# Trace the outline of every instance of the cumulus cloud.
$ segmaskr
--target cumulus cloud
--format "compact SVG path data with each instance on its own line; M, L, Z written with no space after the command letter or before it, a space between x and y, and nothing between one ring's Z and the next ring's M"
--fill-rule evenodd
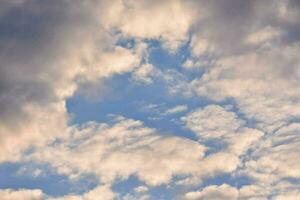
M223 107L216 105L211 105L202 109L198 109L190 113L186 117L182 117L182 121L186 122L187 127L203 138L218 138L226 134L230 134L236 131L240 127L242 126L243 121L238 119L235 113L226 111Z
M196 93L201 96L205 96L218 101L233 99L238 105L239 109L247 115L248 119L254 120L258 122L258 127L263 129L268 132L274 130L287 123L291 119L300 117L298 108L299 100L299 56L295 53L299 51L299 40L291 36L300 25L292 19L300 13L296 11L296 4L292 1L272 1L272 6L266 1L244 1L242 2L233 0L225 3L214 1L204 3L202 8L205 17L199 20L199 30L192 39L190 47L193 54L187 61L186 66L191 67L195 64L202 62L206 63L204 76L192 82L194 86Z
M6 200L93 200L97 199L102 200L112 200L117 196L110 190L109 186L105 185L101 185L81 195L68 195L61 197L52 197L45 194L40 190L38 189L22 189L16 190L8 189L0 190L1 199Z
M134 1L130 0L128 1L117 1L111 4L110 11L108 14L109 18L105 18L104 24L109 27L115 27L123 32L122 33L131 37L143 38L160 39L165 42L166 46L172 49L177 48L183 41L187 39L187 34L192 23L194 15L193 14L192 4L185 1L178 0L168 1L157 1L159 0L151 1L144 0L140 1ZM165 20L169 18L173 20Z
M239 119L236 113L228 111L224 108L220 106L216 105L210 105L204 108L200 108L190 113L186 116L181 118L182 120L190 130L191 130L198 136L200 141L203 141L215 139L221 140L228 144L227 148L230 152L235 153L238 155L242 154L256 141L264 135L264 133L258 130L245 127L244 125L245 123L243 120Z
M171 47L177 46L185 39L193 17L190 11L191 5L180 1L138 1L84 1L71 2L66 0L62 1L40 2L32 0L14 1L1 3L1 49L1 119L0 131L2 146L6 153L1 154L1 160L17 160L20 149L25 149L29 144L48 139L64 131L68 117L65 107L65 100L86 82L95 81L101 78L107 78L113 75L131 71L138 66L141 60L145 46L139 42L130 49L116 45L117 41L122 38L158 39L167 43ZM146 75L152 72L150 68L143 67L136 71L137 78L150 82ZM46 115L49 123L46 130L40 123ZM171 15L173 20L168 23L165 19ZM18 148L12 148L11 142L17 143ZM24 142L14 141L16 135Z
M99 185L80 195L71 194L61 197L50 197L38 189L0 190L0 196L4 199L81 199L92 200L102 198L106 200L120 197L112 189L116 180L126 180L133 175L144 184L125 195L123 199L151 199L151 188L164 184L170 187L174 183L183 188L183 196L188 199L299 199L300 164L299 159L300 80L299 33L300 3L296 0L261 0L193 1L173 0L157 1L110 0L81 1L57 0L47 1L25 0L12 0L0 2L0 162L13 161L25 161L47 163L59 173L67 176L72 180L82 178L89 173L98 178ZM169 97L185 97L174 107L163 104L163 108L153 106L154 111L169 115L194 109L180 119L184 127L195 135L195 140L163 133L159 130L146 126L141 121L118 116L114 122L86 122L81 125L69 125L69 115L65 102L76 93L94 96L92 90L116 74L131 73L132 80L150 85L156 79L167 88ZM148 51L152 41L159 42L166 51L173 53L187 51L178 56L183 68L159 68L152 63ZM229 174L232 179L246 176L250 183L237 187L224 183L217 185L201 185L208 179L221 174ZM188 99L192 97L197 103L190 106ZM232 108L220 105L231 104Z
M283 183L289 179L298 180L297 169L297 160L294 156L295 148L298 138L299 127L295 124L299 118L299 99L300 95L299 72L299 57L296 53L299 49L299 39L294 35L299 29L299 23L295 21L295 17L299 16L298 5L293 1L272 1L272 6L266 7L266 1L246 1L240 2L234 1L226 2L227 5L214 1L208 2L202 9L207 11L197 27L205 27L204 30L199 28L192 37L190 48L193 53L184 66L188 68L201 67L204 72L202 76L190 82L197 95L222 103L228 101L234 104L245 121L251 124L252 130L259 128L265 135L252 146L253 151L243 156L242 169L237 171L251 178L255 183L243 187L239 190L241 199L266 199L280 195L288 198L289 194L296 195L298 190L292 182ZM205 109L192 113L184 119L188 128L196 132L200 139L212 138L218 132L217 138L226 136L226 130L239 132L243 129L240 124L236 125L237 120L233 120L231 116L227 115L225 123L229 126L220 126L221 132L214 127L215 124L225 124L219 118L206 114ZM232 137L231 141L238 140L238 137ZM231 26L240 28L228 28L227 24ZM216 110L211 113L218 113Z
M198 184L207 178L215 177L218 174L234 172L240 164L240 156L256 141L261 137L261 133L250 129L240 134L239 140L229 136L225 141L229 143L225 150L220 149L215 153L204 155L208 147L188 139L172 136L162 136L153 129L149 128L143 126L142 122L117 116L115 124L111 125L98 123L88 123L80 127L76 127L71 128L68 137L59 139L54 143L47 146L35 149L33 153L28 155L26 159L36 162L48 163L60 173L67 175L72 179L79 179L86 174L95 174L101 182L110 185L114 183L117 179L125 180L133 175L148 185L152 187L158 186L162 184L170 184L174 176L182 176L178 183L182 185Z
M174 175L189 174L195 171L204 155L205 147L193 141L187 139L176 137L163 137L158 134L152 129L144 127L140 121L121 118L121 121L111 127L106 124L89 123L80 128L74 127L71 131L68 137L57 143L37 150L27 159L32 159L41 162L47 162L55 168L59 173L66 174L71 177L75 178L81 175L91 173L97 175L102 182L111 184L116 178L125 179L132 175L136 175L139 179L152 186L169 183Z
M45 197L42 191L37 189L31 190L24 189L16 190L6 189L4 190L0 190L0 193L1 199L6 200L26 200L24 199L29 200L41 200L45 199Z
M250 119L256 120L259 127L268 132L273 130L288 122L291 119L299 117L299 91L298 76L299 78L298 61L298 57L295 53L298 47L287 47L284 51L276 49L270 50L258 53L252 53L241 56L225 58L219 61L217 65L209 70L202 78L193 82L196 92L201 96L207 96L215 100L220 101L231 98L235 100L242 112ZM286 63L290 63L289 68L290 72L286 67Z
M231 112L220 106L216 105L210 105L204 108L199 108L183 117L182 116L182 121L187 125L185 126L194 132L201 142L205 143L209 141L218 141L220 145L218 146L209 147L209 151L214 152L204 158L202 164L206 167L198 166L201 170L200 177L213 177L220 173L229 173L237 170L238 166L243 162L242 158L248 150L253 148L255 144L264 134L258 130L249 128L244 126L244 121L238 118L234 112ZM226 163L224 165L219 163Z
M39 143L65 131L68 118L65 106L65 101L82 83L112 76L114 74L128 72L138 65L142 56L143 45L137 45L133 48L129 49L114 45L117 38L101 27L100 18L95 11L94 6L101 10L98 4L86 4L80 1L73 2L63 1L40 2L28 0L24 1L10 1L1 12L1 50L1 91L0 95L1 119L0 125L1 151L0 160L17 160L21 150L33 143ZM20 140L14 140L17 136Z

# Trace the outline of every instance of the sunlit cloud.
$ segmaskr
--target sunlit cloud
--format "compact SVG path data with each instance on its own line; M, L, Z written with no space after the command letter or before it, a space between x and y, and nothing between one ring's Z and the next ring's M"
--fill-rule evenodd
M300 199L300 161L299 157L300 127L300 22L300 3L296 0L229 0L223 1L185 0L115 0L73 0L13 0L0 2L0 198L6 200L103 200L122 199L126 200L143 199L275 199Z

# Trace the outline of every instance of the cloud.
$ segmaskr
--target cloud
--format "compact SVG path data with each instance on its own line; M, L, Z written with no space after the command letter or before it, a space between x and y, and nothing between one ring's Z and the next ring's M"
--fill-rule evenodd
M223 107L216 105L210 105L202 109L198 109L188 114L186 117L182 117L182 120L186 123L187 127L197 134L198 136L206 139L213 138L217 138L221 137L226 134L230 134L234 132L243 125L243 121L238 118L235 113L226 111Z
M199 96L207 96L217 101L229 99L235 99L239 109L246 115L247 119L252 119L257 121L257 126L268 132L273 130L287 123L291 119L299 117L299 109L297 109L299 102L300 87L297 82L299 75L297 68L298 57L295 53L298 46L293 47L287 47L280 50L276 49L271 49L257 53L252 53L244 55L225 58L220 60L217 65L209 69L209 71L203 75L201 79L196 80L192 83Z
M203 145L191 140L174 136L163 136L155 130L143 126L142 122L122 117L118 117L116 122L110 125L108 124L91 122L78 127L75 126L71 128L67 137L58 139L55 143L40 148L36 148L31 154L26 157L27 161L48 163L61 174L65 174L72 179L80 179L86 174L93 174L98 178L101 183L112 185L117 179L125 180L133 175L151 187L155 187L164 184L170 184L174 176L183 176L178 181L187 185L200 183L207 178L211 178L223 173L230 173L237 169L241 161L240 158L251 145L261 137L261 132L245 128L244 132L239 133L239 139L233 137L229 137L223 140L229 144L225 149L217 149L215 153L212 153L205 156L207 149L212 147ZM190 183L191 179L195 179L195 181Z
M117 195L113 193L108 186L105 185L101 185L81 195L68 195L61 197L52 197L45 194L40 190L38 189L21 189L17 190L5 189L0 190L1 199L4 200L56 200L93 200L97 199L102 200L113 200L116 196Z
M196 134L200 141L203 141L215 139L222 140L229 145L227 147L230 152L234 152L238 155L243 154L248 147L254 142L264 135L264 133L258 130L245 127L245 123L243 120L239 119L236 113L228 111L224 108L220 106L216 105L210 105L203 108L199 108L192 112L181 118L186 125L186 127L193 131Z
M204 154L205 148L196 142L187 139L176 137L163 137L156 133L155 130L143 127L141 122L129 119L122 119L118 123L112 126L105 124L89 123L80 128L74 127L67 138L62 139L59 143L38 149L27 159L31 159L41 162L46 162L53 166L58 172L74 178L89 173L97 175L101 182L112 184L117 178L126 179L132 175L136 175L139 179L152 186L169 183L174 175L189 174L196 170L198 165Z
M231 0L225 4L217 1L203 2L198 3L201 16L197 18L198 22L192 35L190 46L192 54L186 61L184 65L187 68L201 67L204 72L201 78L195 79L192 83L197 94L202 97L207 97L216 101L220 101L231 100L235 101L240 111L246 114L247 119L257 121L257 126L267 132L271 132L292 120L299 117L299 89L299 57L295 52L299 52L299 40L295 35L300 24L294 20L296 16L299 16L299 11L296 4L292 1L285 0L279 1L272 1L272 6L266 1L241 1Z
M250 156L256 159L252 159L245 163L244 173L258 181L258 182L263 183L266 185L276 184L280 181L285 179L292 178L299 179L300 175L299 163L299 159L297 159L298 151L296 147L299 145L299 139L298 135L299 129L299 124L292 124L282 128L275 132L272 136L268 136L265 140L260 142L259 148Z
M102 28L95 7L101 10L98 4L85 3L80 1L73 2L67 1L60 1L42 2L28 0L24 1L11 1L11 3L0 3L5 5L1 13L0 25L2 30L0 35L1 41L1 65L0 98L1 116L0 129L1 147L0 161L19 160L20 152L25 149L31 144L42 143L66 131L68 116L65 106L65 100L71 96L84 82L92 82L102 78L107 78L113 75L132 71L138 65L142 57L143 45L138 44L130 49L115 45L118 36L114 36ZM16 136L20 140L15 140Z
M146 185L129 192L124 199L149 199L152 188L163 185L182 187L187 199L299 199L300 164L299 159L300 79L299 0L262 0L194 1L168 0L164 1L100 0L93 1L67 0L38 1L32 0L13 0L0 2L0 119L0 162L26 161L47 163L61 174L66 175L72 180L83 178L88 174L98 177L99 185L81 195L72 194L56 198L48 196L40 190L21 189L17 190L5 189L0 190L0 196L7 199L95 199L101 196L106 200L120 197L111 189L116 180L125 180L133 176ZM141 121L118 116L112 123L88 122L78 125L69 125L69 116L65 102L75 94L99 97L94 91L113 76L128 73L134 80L151 85L156 79L167 89L169 95L173 97L183 96L178 106L172 107L166 104L150 106L154 113L162 112L166 115L187 111L191 97L202 105L181 118L185 128L197 137L197 142L187 138L165 134L153 128L146 127ZM184 69L170 68L160 69L152 64L147 51L152 42L158 42L180 60ZM236 188L221 180L219 185L210 185L204 182L224 173L238 183L241 176L249 179L249 183ZM39 175L41 171L30 169L31 173ZM232 108L225 108L224 104L231 104Z
M106 185L100 185L102 186L97 186L97 187L87 192L80 196L68 196L61 198L63 199L58 198L52 199L55 200L76 200L77 197L77 199L88 200L93 200L97 199L102 200L113 200L116 196L110 189L110 187ZM49 199L51 200L51 198Z
M249 35L246 39L246 43L252 44L254 45L259 44L263 44L261 43L267 42L275 38L278 38L280 34L281 33L277 30L269 26L267 27L265 27L262 29Z
M173 107L166 110L164 114L166 115L170 115L183 112L187 110L188 109L187 105L180 105Z
M298 191L292 191L294 192L290 192L285 194L279 195L274 198L274 200L291 200L300 198L300 192Z
M45 199L45 197L42 191L37 189L31 190L23 189L17 190L5 189L3 190L4 189L0 190L0 195L2 200L19 200L23 199L30 200L41 200Z
M205 187L200 190L196 191L192 191L185 193L185 199L214 199L218 200L225 199L233 199L246 200L250 199L255 200L275 199L273 200L282 199L297 199L299 195L299 189L287 182L281 182L280 184L274 185L271 189L267 186L252 184L254 185L246 185L240 188L235 187L227 184L217 185L210 185Z
M54 137L61 132L65 132L68 116L65 106L65 100L73 95L76 90L84 90L87 82L96 82L102 78L108 78L114 75L133 71L139 65L146 47L139 39L151 38L166 41L167 46L174 48L185 39L192 20L192 15L189 4L181 1L152 2L144 1L117 1L113 3L109 1L78 1L72 2L65 0L61 1L41 2L30 0L23 1L13 1L1 3L0 24L2 32L0 36L2 49L1 54L1 97L0 106L2 111L0 129L1 145L4 153L0 154L0 160L17 160L21 151L33 143L41 143ZM118 40L127 37L135 38L137 42L133 47L127 48L116 45ZM146 77L147 71L143 67L135 71L139 78L149 81ZM41 125L47 115L47 130ZM174 16L172 22L164 20L170 15ZM10 143L17 143L18 148L12 148ZM13 140L18 135L23 142ZM85 92L81 94L89 94L92 92Z
M156 73L161 73L151 64L144 64L136 70L134 71L133 76L134 80L136 80L136 81L148 84L150 84L154 81L152 81L152 77L155 76Z
M186 193L185 196L186 199L208 200L215 200L228 199L233 200L238 199L238 191L237 189L226 184L224 184L219 186L213 185L209 186L205 188L201 191L193 192Z
M183 41L187 39L187 34L193 21L193 12L192 5L187 2L178 0L170 1L148 1L144 0L140 1L130 1L116 1L107 8L111 11L106 12L106 18L104 25L108 27L114 27L120 30L122 33L131 37L154 39L162 39L170 49L177 48ZM173 20L165 20L169 18Z
M264 133L258 130L246 127L245 122L237 117L236 113L231 112L220 106L216 105L210 105L203 108L199 108L187 114L186 116L182 117L182 121L185 123L186 127L193 131L201 143L208 144L213 141L220 145L208 145L208 152L211 152L204 158L196 176L189 178L184 181L180 181L184 184L195 184L195 177L198 177L198 182L204 178L210 177L211 178L222 173L229 173L234 174L239 171L239 166L243 165L244 161L244 157L247 157L247 151L251 151L256 146L255 144L263 137Z

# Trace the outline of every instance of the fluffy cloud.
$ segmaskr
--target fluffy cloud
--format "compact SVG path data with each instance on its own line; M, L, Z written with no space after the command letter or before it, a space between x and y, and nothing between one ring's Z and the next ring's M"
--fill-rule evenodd
M213 185L205 188L201 191L195 192L190 192L186 194L185 195L186 199L190 199L190 200L194 199L201 200L216 200L227 199L234 200L238 198L238 191L237 189L226 184L225 184L218 186Z
M185 39L193 18L190 4L179 1L138 1L84 1L71 2L66 0L62 1L40 2L32 0L14 1L1 3L1 44L2 48L1 55L1 119L0 129L1 145L4 153L0 155L0 160L18 160L19 152L30 144L46 140L64 131L68 117L64 104L66 98L70 97L75 91L87 82L96 81L100 78L108 78L115 74L125 73L134 70L139 64L143 55L144 46L139 39L162 39L170 47L178 46ZM128 37L134 38L138 41L133 47L127 48L116 46L117 41ZM136 74L138 78L144 80L150 69L141 68ZM47 114L48 131L39 124ZM21 143L14 141L15 136L23 138ZM12 141L19 147L14 149L9 145ZM171 15L173 20L168 23L165 19ZM52 124L59 124L56 126L49 126Z
M105 18L104 24L108 27L114 27L122 31L122 33L131 37L143 38L160 39L166 42L167 46L172 49L176 48L183 41L187 39L187 34L192 24L195 10L191 9L193 4L181 0L151 1L144 0L140 1L135 1L129 0L127 1L117 1L110 4L109 11L105 13L109 16ZM169 18L173 20L165 20Z
M173 180L187 191L191 186L197 186L199 190L186 193L186 199L298 199L300 188L296 186L300 179L299 145L300 91L299 25L300 5L298 0L261 0L195 1L167 0L163 1L101 0L91 1L69 0L38 1L34 0L13 0L0 2L0 110L0 162L23 160L48 163L61 174L67 175L71 179L79 179L88 174L94 174L101 184L81 195L68 195L57 199L113 199L119 197L111 190L115 181L134 176L149 186L148 191L144 188L136 188L135 192L126 195L124 199L146 199L151 197L146 193L153 187L163 184L171 184ZM154 129L145 127L141 121L119 117L115 122L107 123L88 122L82 125L68 126L69 115L65 103L76 91L81 95L92 94L90 86L122 73L131 73L134 80L152 84L155 76L164 85L172 97L183 96L187 99L193 95L218 103L234 104L235 112L217 105L208 105L194 110L181 118L186 128L194 133L198 141L170 135L166 136ZM186 69L160 69L152 65L149 59L147 43L156 39L173 54L184 41L189 52L180 59ZM249 184L237 189L227 184L201 187L201 182L225 172L233 177L244 176L251 180ZM1 199L56 199L46 195L40 190L8 190L0 190ZM194 106L179 102L184 105L162 110L165 115L182 112ZM188 70L200 67L200 75L189 74ZM29 146L31 151L23 154Z
M112 183L116 178L126 179L131 175L135 175L141 180L150 185L158 185L170 182L172 175L189 174L197 170L199 163L204 155L205 147L193 141L187 139L175 137L163 137L158 135L155 130L143 127L141 122L128 119L121 118L119 122L111 127L106 124L89 123L80 128L74 127L68 137L52 145L38 149L29 158L42 162L47 162L57 169L59 173L63 173L75 178L81 175L89 173L96 174L103 183Z
M187 127L196 133L200 137L209 139L210 138L218 138L224 135L233 133L240 127L241 127L243 122L237 118L236 113L226 111L225 109L220 106L216 105L211 105L202 109L198 109L190 113L185 117L182 118L183 121L186 122Z
M2 200L43 200L45 196L44 195L42 191L37 189L33 190L25 190L27 189L19 190L14 190L7 189L3 190L0 190L0 195Z
M10 189L0 190L1 199L4 200L93 200L97 199L102 200L112 200L117 196L110 189L110 187L106 185L101 185L81 195L68 195L61 197L51 197L45 194L40 190L38 189L34 189L30 190L28 189L12 190Z
M245 122L237 117L236 113L228 111L224 108L220 106L216 105L209 105L208 107L202 108L197 109L181 119L185 122L187 127L191 130L198 136L200 141L203 141L215 139L224 141L228 145L227 147L229 152L239 155L243 154L253 143L263 136L263 132L255 129L244 127Z
M115 46L117 38L102 28L99 17L93 8L99 4L92 5L79 1L74 2L64 1L39 2L27 0L25 1L12 1L10 5L8 2L1 12L1 20L0 25L2 30L1 35L1 91L0 95L1 119L0 125L1 149L0 161L18 159L19 153L32 143L41 143L65 131L68 118L65 106L65 101L82 83L112 76L114 74L128 72L134 69L139 64L144 46L138 44L131 49ZM17 136L20 140L14 140Z
M257 121L259 127L268 132L273 130L288 122L290 119L297 118L300 114L298 110L300 89L298 82L299 75L298 64L299 64L298 57L295 53L299 47L295 46L279 50L275 49L267 52L253 53L241 56L225 58L219 61L217 65L209 70L202 78L193 82L196 92L201 96L207 96L215 100L219 101L227 99L234 99L242 112L246 114L247 118ZM286 67L286 63L290 63L289 68Z
M266 1L245 1L241 2L233 1L226 2L227 5L214 1L209 2L205 8L207 12L199 23L199 27L206 27L193 34L190 46L193 55L183 65L187 68L201 67L203 74L200 78L196 78L191 84L197 95L219 102L229 101L233 103L245 120L246 124L250 124L252 128L258 129L264 132L264 136L254 142L251 150L242 156L240 168L235 172L251 178L253 184L243 186L239 191L239 199L245 199L296 198L299 190L293 180L298 182L298 157L296 159L299 127L297 123L300 115L299 108L300 99L299 68L300 61L297 53L299 49L299 38L296 33L299 29L299 22L294 21L299 15L299 4L294 1L284 0L280 1L274 1L271 7L266 7ZM209 115L205 108L197 111L184 118L188 128L196 132L200 139L209 139L216 135L225 138L229 136L225 130L239 132L243 129L232 116L227 114L224 122L213 114L219 112L211 108L213 115ZM229 149L236 148L241 152L243 148L234 145L241 145L245 142L246 147L249 139L245 133L245 140L239 137L228 137L231 139L226 139ZM221 132L213 125L222 123L226 125L220 126ZM228 28L227 24L231 26L240 28Z
M274 198L274 200L290 200L299 199L300 197L300 192L298 191L293 191L291 192L287 192L289 193L279 195Z
M183 121L189 129L193 131L198 137L200 141L205 143L212 140L219 141L219 146L209 148L213 153L204 158L202 165L198 167L202 173L198 173L199 177L213 177L219 173L229 173L235 171L242 162L241 158L247 151L253 147L255 143L263 136L262 132L255 129L244 127L244 121L239 119L235 113L228 111L222 107L217 105L210 105L204 108L200 108L193 111L182 118ZM217 164L215 163L227 163L225 164Z
M117 179L125 180L134 174L140 180L153 187L163 184L169 184L174 176L179 175L186 178L180 179L178 183L186 185L201 183L203 179L213 177L219 174L232 172L237 169L240 163L240 157L251 145L261 137L261 132L246 129L240 135L239 140L233 137L229 137L224 140L228 145L225 150L217 150L217 152L204 156L207 147L191 140L172 136L162 136L154 130L143 126L142 122L117 116L113 125L93 123L88 123L80 127L71 127L68 137L63 137L45 147L37 148L25 159L37 162L48 163L56 169L59 173L67 175L72 179L77 179L82 177L86 174L93 174L97 176L101 182L109 185L114 183Z
M299 57L297 53L299 50L299 41L294 34L300 25L294 21L294 17L299 15L296 4L292 1L274 1L272 6L266 1L244 1L242 2L233 0L225 3L221 3L217 1L213 1L203 4L204 16L199 21L199 32L195 31L190 47L193 54L184 65L189 68L196 64L200 64L204 69L204 75L200 78L193 81L192 84L196 92L200 96L205 96L217 101L221 101L231 99L237 103L239 109L246 115L248 119L256 121L258 127L268 132L273 131L295 118L299 118L299 98L300 94L299 79ZM237 28L230 28L229 25Z
M117 196L114 192L113 193L108 185L101 185L81 195L68 195L61 197L56 198L48 197L47 196L46 200L93 200L97 199L102 200L112 200L116 198Z

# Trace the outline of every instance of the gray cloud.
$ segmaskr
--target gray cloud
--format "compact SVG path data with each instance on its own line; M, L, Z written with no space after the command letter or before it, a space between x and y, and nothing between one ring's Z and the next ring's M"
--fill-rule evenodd
M17 149L24 148L34 140L45 140L50 135L54 135L63 132L62 128L66 128L67 116L65 105L65 99L73 94L81 80L88 81L95 81L100 77L108 77L115 73L121 73L132 70L139 62L142 48L127 49L114 46L115 40L108 30L104 30L101 23L101 16L97 13L102 10L101 1L90 2L76 1L45 1L26 0L22 1L14 1L4 3L0 16L0 105L1 112L0 133L3 148L17 155ZM15 149L9 147L12 140L19 147ZM11 159L8 153L3 153L3 159ZM44 123L47 118L49 123L47 129ZM21 141L13 139L18 136L24 139Z

